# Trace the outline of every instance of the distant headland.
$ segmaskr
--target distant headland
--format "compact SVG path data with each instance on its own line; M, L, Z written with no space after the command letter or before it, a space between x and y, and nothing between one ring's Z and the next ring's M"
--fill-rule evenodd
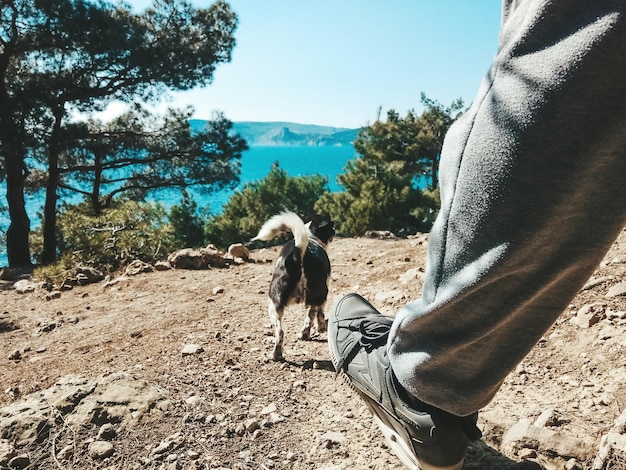
M255 122L244 121L240 122L233 122L234 131L239 134L247 141L249 146L352 146L359 129L338 128L334 127L286 122ZM189 121L192 129L198 130L205 126L206 121L193 119Z

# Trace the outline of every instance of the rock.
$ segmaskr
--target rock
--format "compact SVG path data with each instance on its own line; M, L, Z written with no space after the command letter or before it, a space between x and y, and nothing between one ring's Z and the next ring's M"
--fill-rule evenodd
M404 291L400 290L392 290L390 291L381 292L375 295L375 302L379 304L385 304L383 303L392 304L405 300L405 295Z
M32 282L28 280L24 279L16 282L15 281L14 288L18 294L25 294L34 292L36 289L36 285Z
M271 403L271 404L267 406L261 410L260 415L269 415L269 414L277 411L277 408L275 403Z
M420 268L413 268L408 270L398 278L402 284L408 284L413 282L417 279L419 280L423 280L424 274Z
M25 268L5 267L0 270L0 280L14 282L19 280L25 276L32 274L32 269Z
M606 305L602 303L585 304L569 322L582 328L588 328L600 322L605 316Z
M240 243L236 244L231 244L228 248L227 252L230 257L235 258L239 258L243 260L249 260L249 251L247 247Z
M555 410L550 408L541 413L541 414L535 421L534 426L541 428L544 427L557 427L570 421L562 418L560 414Z
M79 284L77 279L75 278L66 278L62 283L60 287L61 291L65 291L70 290L74 287Z
M108 457L112 455L114 451L114 447L112 443L107 441L97 441L99 440L93 442L89 445L88 452L91 458L95 460L100 460Z
M61 298L62 293L58 290L52 290L46 294L45 299L46 300L48 301Z
M8 357L9 360L13 361L17 361L21 360L22 356L22 354L20 350L14 350Z
M128 375L120 373L103 376L90 380L75 376L62 377L52 388L24 396L22 400L0 408L0 435L20 446L40 442L47 437L51 428L56 424L56 420L62 417L65 424L75 429L90 425L101 425L107 423L119 423L123 425L142 423L147 416L158 415L171 406L161 392L146 382L135 379Z
M196 407L204 402L203 398L197 395L193 395L193 396L188 397L185 401L186 404L192 407Z
M336 445L339 445L345 442L346 438L342 433L329 431L319 437L318 441L320 445L324 448L329 448Z
M79 284L83 285L95 283L102 281L105 277L103 272L95 268L88 266L80 266L75 269L75 276Z
M107 441L111 440L116 436L116 432L114 426L110 423L106 423L100 427L97 437L98 440L107 440Z
M225 292L225 291L224 287L220 286L216 286L212 291L213 295L215 295L220 294Z
M152 450L151 455L161 455L165 454L182 447L185 442L185 436L180 432L169 436L163 440L161 442L156 448Z
M201 345L195 344L188 344L183 347L183 348L181 352L183 357L202 353L204 350Z
M105 281L104 286L106 288L111 287L119 283L124 281L128 281L130 279L126 276L118 276L120 277L113 278L109 278Z
M261 428L261 425L258 420L251 418L253 419L249 419L244 422L244 426L247 432L250 433L254 433L256 430Z
M166 261L157 261L154 266L154 269L157 271L166 271L172 269L172 266Z
M608 298L612 298L614 297L626 295L626 282L622 282L620 283L615 285L610 288L605 297Z
M385 230L376 230L372 231L369 231L365 232L364 236L368 238L381 239L396 239L397 237L393 232Z
M527 448L554 454L566 459L574 458L580 461L584 461L593 457L594 453L594 449L590 442L579 440L572 437L561 434L545 428L540 428L532 425L529 420L524 419L520 421L508 430L504 435L502 441L501 448L504 453L514 453L521 449Z
M581 290L587 290L592 288L596 286L612 280L615 278L612 276L605 276L603 277L590 279L583 287Z
M169 255L167 261L173 267L177 269L205 269L211 266L225 266L227 263L225 259L217 252L211 250L205 249L196 250L188 248L186 249L179 250Z
M166 260L167 264L173 268L182 269L201 269L206 267L204 258L202 256L199 250L188 248L184 249L178 250L170 254Z
M151 272L154 270L151 265L140 260L133 260L124 270L124 276L132 276L147 272Z

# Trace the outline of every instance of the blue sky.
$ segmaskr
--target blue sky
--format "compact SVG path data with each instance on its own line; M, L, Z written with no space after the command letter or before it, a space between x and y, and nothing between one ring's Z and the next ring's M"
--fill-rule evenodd
M380 106L384 115L388 109L394 109L403 115L410 109L421 110L420 93L447 105L460 96L469 105L496 51L500 16L500 0L230 0L230 5L240 18L236 36L237 44L230 63L219 66L209 87L175 94L170 105L178 106L191 105L195 108L194 118L209 119L213 110L221 110L231 121L281 121L358 128L374 121ZM151 4L146 0L128 1L138 12ZM210 2L193 0L195 6L208 6Z

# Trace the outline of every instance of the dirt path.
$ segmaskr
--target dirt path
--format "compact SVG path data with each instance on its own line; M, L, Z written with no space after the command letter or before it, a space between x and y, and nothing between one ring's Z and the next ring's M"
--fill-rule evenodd
M114 453L103 460L95 460L85 451L98 432L97 426L76 431L61 426L42 442L16 451L28 455L30 468L169 468L372 469L401 469L360 402L334 373L323 335L309 342L295 340L304 314L303 307L291 307L286 314L285 364L267 361L273 334L266 313L266 295L277 248L252 252L253 262L228 268L199 271L174 270L136 275L105 288L102 283L74 288L55 300L43 301L43 290L21 295L10 289L0 291L0 407L22 400L26 395L53 386L60 378L74 373L87 378L123 372L154 385L173 405L162 417L135 427L119 427L114 442ZM507 469L523 458L541 462L545 468L590 468L591 459L574 466L572 458L538 446L503 442L503 435L522 420L552 416L542 428L562 437L597 447L600 440L626 406L626 295L606 298L610 288L626 280L626 235L622 235L594 276L598 283L581 292L555 325L504 384L493 403L481 415L479 424L486 438L469 450L465 469ZM421 236L406 240L338 239L331 245L330 254L334 272L329 305L348 292L358 291L386 314L394 314L402 304L420 295L427 237ZM571 321L584 306L598 313L599 322L580 326ZM67 461L59 460L55 452L69 444L76 450ZM167 437L178 443L156 457L154 451Z

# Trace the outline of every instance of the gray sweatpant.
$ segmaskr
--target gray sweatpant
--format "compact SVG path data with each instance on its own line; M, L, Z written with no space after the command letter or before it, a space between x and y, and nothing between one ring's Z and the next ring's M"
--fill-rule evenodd
M448 131L441 157L440 178L442 209L430 235L425 283L421 300L408 304L398 314L389 338L388 349L393 370L401 384L420 400L460 416L468 415L487 405L508 375L549 328L589 278L626 223L626 0L512 0L504 2L499 50L471 108Z

